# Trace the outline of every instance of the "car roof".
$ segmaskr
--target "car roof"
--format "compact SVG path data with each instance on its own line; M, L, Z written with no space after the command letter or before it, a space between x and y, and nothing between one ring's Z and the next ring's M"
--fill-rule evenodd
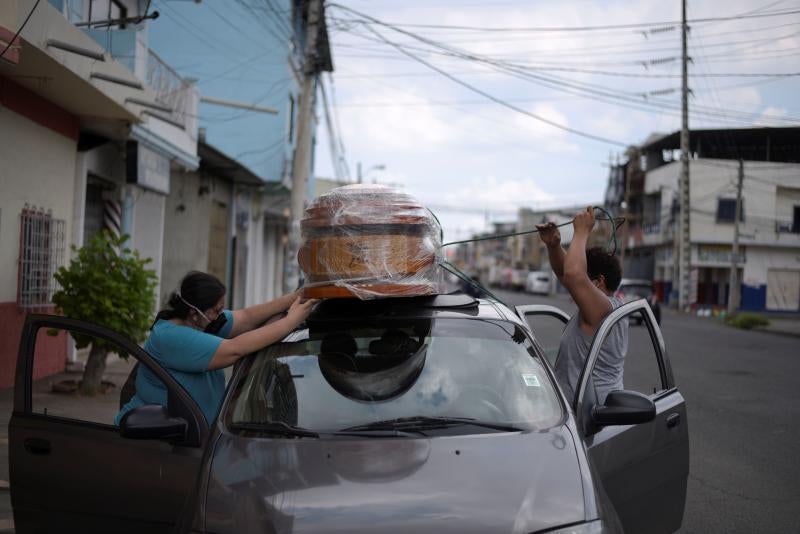
M371 300L364 300L349 298L323 300L309 317L308 322L321 322L375 318L465 318L510 320L514 322L520 322L519 318L507 307L501 303L492 299L475 298L460 292L431 296L415 297L383 298Z

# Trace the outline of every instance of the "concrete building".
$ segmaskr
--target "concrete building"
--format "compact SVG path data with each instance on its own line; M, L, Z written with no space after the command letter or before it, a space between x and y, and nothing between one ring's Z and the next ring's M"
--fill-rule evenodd
M206 130L205 143L229 160L228 167L240 165L257 176L261 183L259 187L240 187L235 190L235 200L224 209L234 209L235 224L230 224L232 245L228 262L236 272L227 274L232 306L247 306L268 300L295 288L283 288L287 262L297 260L285 257L288 216L288 194L291 190L292 171L296 163L301 89L304 72L308 2L297 0L276 0L264 5L226 0L213 5L184 3L179 9L169 6L164 8L166 18L153 25L153 40L159 43L159 51L178 62L186 53L185 43L173 37L172 31L183 32L186 28L214 28L215 38L231 51L231 58L210 65L223 74L236 66L236 50L251 50L256 42L263 47L256 60L248 63L269 89L259 88L257 97L244 88L211 77L204 86L208 100L201 99L199 115L212 116L226 111L211 101L256 102L259 106L274 109L275 115L239 110L231 111L231 118L219 121L209 119L203 123ZM333 70L326 26L322 21L316 68L321 71ZM313 173L314 149L308 154L310 173L307 196L313 199L315 179ZM165 233L165 249L180 249L180 234ZM252 129L263 133L249 137L243 149L240 135ZM256 28L237 28L237 24L256 21ZM318 120L313 115L311 129L315 133ZM174 25L176 16L181 18L181 26Z
M255 228L265 227L268 235L285 236L287 220L285 211L288 207L288 191L279 184L266 185L260 177L242 164L206 143L201 132L198 150L200 165L198 170L172 173L171 192L166 199L164 238L165 243L160 301L162 307L187 271L198 270L213 274L223 281L228 289L226 306L233 308L240 308L253 301L269 300L280 294L284 244L281 239L274 243L267 242L264 249L255 253L268 259L251 270L248 245L249 241L264 242L263 235L254 240L249 239L249 233Z
M0 3L0 44L3 48L28 18L27 23L0 63L0 283L0 387L11 385L21 325L28 311L51 311L50 299L56 288L53 273L70 259L70 245L79 246L103 226L131 236L131 245L144 257L153 258L152 267L161 275L165 201L170 189L170 173L198 168L196 114L198 95L192 84L179 76L148 48L145 3L134 0L107 2L52 0L36 4L35 0L13 0ZM69 352L66 342L41 375L63 369Z
M800 128L758 128L729 130L696 130L691 132L690 189L691 215L691 302L698 306L725 307L728 296L739 159L743 162L743 195L742 213L739 223L741 265L741 309L761 311L800 311ZM628 263L639 277L654 279L661 299L669 300L673 278L674 227L678 212L676 199L680 169L678 150L680 135L676 133L653 137L641 147L645 165L644 186L639 199L643 207L640 223L632 229L628 245Z

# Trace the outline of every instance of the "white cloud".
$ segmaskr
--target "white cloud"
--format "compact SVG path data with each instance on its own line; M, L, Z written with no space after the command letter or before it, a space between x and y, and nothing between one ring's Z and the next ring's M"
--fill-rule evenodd
M452 188L441 195L442 203L449 206L456 206L466 208L505 210L512 210L522 206L540 205L552 201L553 197L542 189L532 178L500 180L494 176L478 178L473 178L461 186Z
M769 106L764 109L759 117L756 121L760 126L787 126L786 122L778 119L785 117L788 111L784 108Z
M350 139L370 147L373 152L431 148L451 140L455 132L442 118L436 108L423 105L408 107L402 104L414 102L423 103L430 101L425 96L414 91L390 91L373 92L366 96L358 96L347 103L356 106L367 103L382 102L391 104L381 109L352 107L342 112L344 134L346 139ZM395 101L398 105L390 105Z

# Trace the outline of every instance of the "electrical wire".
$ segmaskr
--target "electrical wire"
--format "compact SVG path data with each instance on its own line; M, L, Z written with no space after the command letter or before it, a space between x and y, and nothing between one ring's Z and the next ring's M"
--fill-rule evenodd
M25 27L38 6L41 0L36 0L34 5L17 31L0 54L1 59L11 47L14 42L19 36Z
M621 226L627 220L623 217L612 217L610 213L604 208L599 206L593 206L593 210L598 210L604 212L605 218L595 218L596 221L606 220L612 222L612 230L609 243L609 247L613 244L613 251L611 255L616 254L617 248L617 240L616 233ZM538 233L539 229L510 233L499 234L444 243L441 248L457 244L490 240L502 239L517 236ZM574 223L574 218L566 222L553 226L556 228L567 226Z
M560 27L487 27L410 23L390 23L394 26L433 29L462 30L488 32L562 32L593 31L615 29L630 29L659 27L682 24L682 21L663 21L659 22L639 23L588 26ZM688 20L687 24L696 24L710 22L726 21L789 15L800 13L800 9L790 9L761 13L742 14L724 17L710 17ZM332 2L327 4L330 7L335 7L363 16L363 14L346 6Z
M464 282L481 291L488 295L498 302L503 302L488 289L464 273L453 264L442 258L437 264ZM626 221L624 217L614 218L605 208L595 205L592 209L601 211L606 216L603 218L597 218L596 221L607 220L612 222L612 229L609 244L610 247L613 242L613 249L610 255L615 255L617 251L617 232L621 226ZM452 245L489 240L502 239L515 236L538 233L540 229L535 229L528 231L493 235L445 243L441 246L440 250ZM569 225L574 223L574 219L567 222L553 226L557 228ZM432 211L428 210L435 219L438 223L438 219Z
M638 78L674 79L681 78L680 74L637 73L629 72L609 71L563 67L539 67L535 70L546 71L561 71L621 77ZM721 77L742 77L787 78L800 76L800 72L788 72L786 73L724 73L690 74L688 78ZM339 75L338 78L396 78L425 77L438 76L438 73L424 72L402 72L400 73L371 74ZM459 75L485 75L494 73L489 71L472 69L468 71L450 72Z
M369 28L374 34L385 41L389 45L394 47L402 53L421 63L429 68L438 72L452 81L480 95L521 114L528 116L546 124L582 137L622 147L628 146L625 143L589 133L578 130L561 124L525 110L502 100L470 84L459 79L434 65L394 44L372 28Z
M347 160L341 126L339 118L337 100L334 79L332 73L328 72L328 86L330 90L334 124L337 132L339 132L339 149L342 160L342 166L347 180L350 181L351 175Z
M646 95L636 94L636 97L644 96L647 100L643 102L631 102L631 94L619 93L614 89L551 75L547 77L518 64L498 61L445 45L402 29L393 27L369 16L362 15L367 21L388 28L417 40L427 45L439 48L443 54L484 64L498 71L553 89L559 90L611 104L643 111L650 111L654 108L663 113L663 109L667 108L674 114L679 112L679 105L673 102L650 98ZM715 119L749 123L753 115L734 111L721 111L699 107L695 107L693 113L709 116ZM370 26L365 26L380 39L410 58L422 61L417 55L405 50L402 46L388 40ZM795 121L784 117L775 117L776 120ZM426 65L440 73L444 72L426 63Z
M208 40L204 34L203 30L196 25L190 22L187 18L181 17L180 13L171 6L164 0L160 0L160 6L163 10L163 14L172 21L180 28L199 42L203 44L210 49L216 51L219 55L226 56L230 54L231 50L223 48L219 42Z
M278 43L285 43L291 40L291 35L287 35L279 25L280 18L273 18L274 26L270 24L255 12L254 7L242 0L235 0L236 4L241 8L247 11L251 15L252 19L257 21L267 32L275 38ZM258 7L260 9L267 9Z
M484 56L499 60L506 59L511 59L522 56L526 56L536 53L545 53L551 58L587 57L613 55L646 55L659 54L671 52L680 53L680 44L675 42L672 46L656 48L649 47L645 48L634 48L629 44L617 45L569 48L560 48L556 50L528 50L519 52ZM718 42L707 44L706 48L729 47L747 44L751 46L739 50L743 50L796 36L799 32L794 32L789 34L736 41ZM340 48L354 48L361 51L374 52L384 49L362 45L346 44L339 44ZM399 42L399 45L415 49L410 43ZM354 33L351 29L348 33L365 38L365 36ZM446 41L438 41L443 44L452 44ZM738 53L737 49L731 53ZM608 49L613 47L613 51Z

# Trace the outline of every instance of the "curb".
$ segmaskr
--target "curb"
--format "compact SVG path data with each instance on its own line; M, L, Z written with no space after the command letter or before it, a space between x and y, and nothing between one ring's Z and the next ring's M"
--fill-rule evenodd
M800 338L800 331L779 330L761 327L756 327L751 330L761 332L767 333L774 334L787 337L791 337Z

